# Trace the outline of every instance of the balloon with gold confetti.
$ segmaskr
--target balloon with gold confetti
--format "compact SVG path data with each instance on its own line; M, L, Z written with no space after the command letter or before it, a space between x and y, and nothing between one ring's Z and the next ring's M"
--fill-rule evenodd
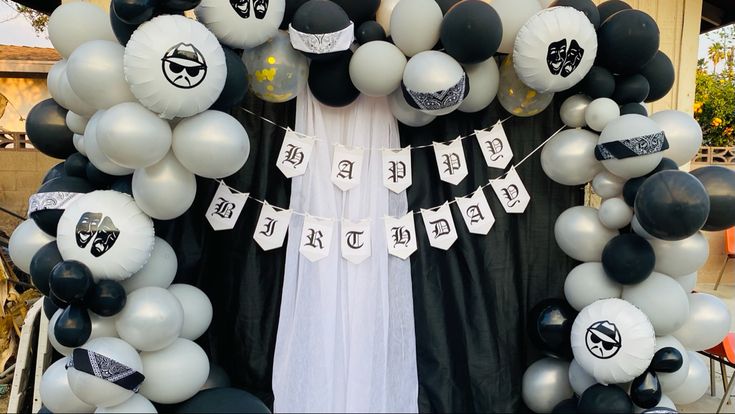
M542 93L528 87L518 78L513 66L512 55L508 55L501 64L500 69L499 87L497 97L502 107L515 116L524 117L529 117L537 114L543 111L552 101L554 94L553 92Z
M308 61L306 57L292 47L287 32L279 31L277 35L261 45L243 52L243 60L247 68L250 88L253 93L259 98L269 102L279 103L291 100L304 90L308 77Z

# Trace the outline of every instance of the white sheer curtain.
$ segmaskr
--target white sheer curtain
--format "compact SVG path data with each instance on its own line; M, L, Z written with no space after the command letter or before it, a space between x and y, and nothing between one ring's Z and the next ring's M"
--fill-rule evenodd
M342 217L353 220L372 218L372 256L357 266L341 258L338 223L334 224L331 255L313 264L298 253L303 217L294 215L289 230L284 285L274 360L273 384L275 412L417 412L417 378L410 264L387 254L382 217L386 215L401 216L408 210L405 194L395 195L382 185L381 152L365 151L360 185L344 193L329 180L333 146L317 141L306 174L293 179L290 208L322 217ZM362 96L347 108L331 108L322 105L307 91L298 98L295 130L335 143L366 148L396 147L400 145L397 124L390 112L386 100Z

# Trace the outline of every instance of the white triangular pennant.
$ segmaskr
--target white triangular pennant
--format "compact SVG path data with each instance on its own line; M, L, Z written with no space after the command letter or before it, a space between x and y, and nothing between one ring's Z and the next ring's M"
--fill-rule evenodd
M341 230L340 234L341 244L341 253L343 258L352 263L358 264L371 256L371 221L367 220L357 221L343 220L341 224Z
M497 197L503 206L504 210L508 213L523 213L530 202L530 196L515 168L511 167L506 176L501 179L489 180Z
M263 250L266 251L279 248L283 245L290 221L292 213L290 210L277 210L264 201L254 232L254 239Z
M446 201L437 211L434 211L422 209L421 212L426 230L427 236L431 245L436 248L444 250L448 250L457 239L458 237L451 213L449 205Z
M457 197L456 202L468 229L472 233L476 234L487 235L494 223L495 219L483 190L480 186L471 197Z
M417 250L416 233L414 221L412 212L409 213L399 218L385 217L384 221L385 225L386 241L389 254L405 260L413 253Z
M462 141L459 137L449 143L433 142L436 161L441 180L451 184L456 185L464 179L468 175L468 171L462 145Z
M411 152L411 146L399 150L387 149L382 149L383 180L384 186L395 193L399 193L405 190L412 185Z
M299 136L288 127L277 160L277 166L288 179L296 176L303 175L305 172L312 154L314 145L314 138L306 136Z
M307 215L304 220L299 249L300 253L310 261L315 262L328 256L331 248L333 221L328 219L320 219Z
M475 131L475 135L488 167L505 169L513 157L513 153L509 143L501 121L498 121L490 131Z
M248 193L239 193L235 194L231 192L228 186L221 180L220 184L206 212L206 218L215 231L228 230L234 227L248 198Z
M364 150L360 148L348 148L341 145L337 145L334 150L331 174L331 179L334 184L344 192L360 184Z

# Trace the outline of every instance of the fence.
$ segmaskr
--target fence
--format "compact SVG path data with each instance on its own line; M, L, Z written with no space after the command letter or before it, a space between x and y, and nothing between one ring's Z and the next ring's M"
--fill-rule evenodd
M29 150L34 149L32 145L25 132L14 132L10 131L0 130L0 150Z
M735 167L735 147L700 147L699 151L692 161L695 164L722 164Z

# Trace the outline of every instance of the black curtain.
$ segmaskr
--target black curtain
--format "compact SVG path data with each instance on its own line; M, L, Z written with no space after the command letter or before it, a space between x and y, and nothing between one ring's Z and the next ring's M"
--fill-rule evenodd
M450 207L460 237L448 252L433 248L428 244L421 216L415 217L419 249L411 258L419 385L419 412L513 412L524 409L521 398L521 381L524 370L539 354L527 343L526 314L537 302L548 297L562 297L564 278L574 264L556 245L553 232L554 222L562 211L583 201L583 188L559 186L544 175L537 152L517 169L532 198L525 214L506 214L491 187L484 190L497 221L486 237L468 233L456 204ZM502 170L487 168L477 141L473 137L462 141L470 174L457 186L441 182L432 150L413 151L413 184L407 191L409 208L415 210L439 205L448 200L469 194L492 178L502 175ZM456 113L438 119L423 128L410 128L400 125L401 146L429 144L433 141L447 141L493 124L509 115L495 101L488 109L475 114ZM561 126L558 108L553 105L542 113L530 118L511 118L503 124L514 153L514 165Z

